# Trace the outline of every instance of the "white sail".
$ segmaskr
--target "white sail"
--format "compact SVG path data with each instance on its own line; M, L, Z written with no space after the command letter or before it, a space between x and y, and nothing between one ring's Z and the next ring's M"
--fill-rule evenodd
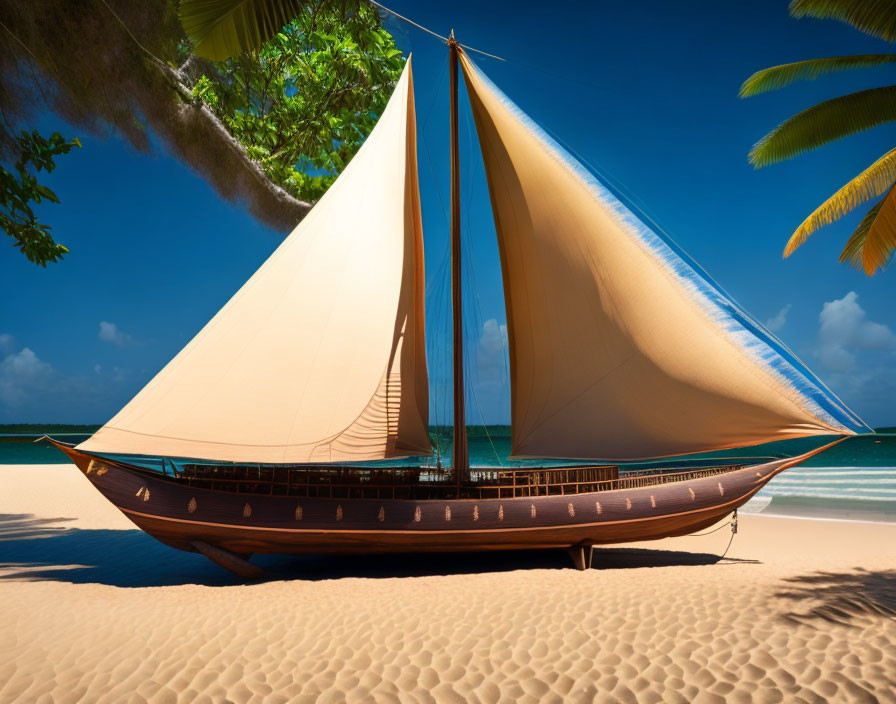
M428 395L424 340L424 283L422 237L417 174L415 118L410 60L373 132L339 178L309 214L233 298L133 400L79 449L102 453L125 453L267 463L340 462L432 453L427 427Z
M528 118L461 53L461 60L486 169L503 268L511 367L513 456L522 457L636 459L734 447L799 436L861 431L868 428L835 397L772 335L748 316L666 239L651 230L606 188Z

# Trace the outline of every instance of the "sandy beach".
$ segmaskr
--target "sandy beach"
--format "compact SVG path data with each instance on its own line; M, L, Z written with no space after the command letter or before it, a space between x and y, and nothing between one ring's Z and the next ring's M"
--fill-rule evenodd
M265 582L242 584L200 556L173 551L137 530L70 465L0 466L0 702L343 702L496 702L500 701L747 702L896 701L896 524L744 516L726 560L717 560L729 542L730 531L599 550L590 571L573 571L565 554L549 552L386 558L256 558L269 572Z

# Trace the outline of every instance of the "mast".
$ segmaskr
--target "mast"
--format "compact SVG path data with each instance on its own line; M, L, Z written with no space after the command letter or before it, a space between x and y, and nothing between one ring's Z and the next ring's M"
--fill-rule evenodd
M452 294L453 328L453 365L454 417L453 450L452 465L459 495L462 484L469 472L468 448L465 415L463 346L461 257L460 216L460 188L458 130L458 47L452 30L448 43L449 51L450 81L450 135L451 189L451 226Z

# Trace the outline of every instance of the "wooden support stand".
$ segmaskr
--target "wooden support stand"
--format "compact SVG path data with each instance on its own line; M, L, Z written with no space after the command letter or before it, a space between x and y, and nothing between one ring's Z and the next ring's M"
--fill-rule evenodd
M570 556L576 569L582 571L591 568L593 553L593 547L590 545L576 545L567 549Z
M192 541L191 544L196 550L220 566L246 579L256 579L262 576L263 570L257 566L252 564L238 555L222 548L208 544L202 541Z

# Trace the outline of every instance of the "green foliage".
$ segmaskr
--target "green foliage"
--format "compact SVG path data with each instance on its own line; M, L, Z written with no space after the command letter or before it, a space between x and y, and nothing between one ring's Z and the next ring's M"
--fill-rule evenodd
M891 42L896 41L896 0L792 0L790 4L790 14L797 18L809 17L824 19L834 19L847 23L859 30L878 38Z
M113 133L141 152L151 152L157 143L198 173L223 199L240 201L256 219L280 231L290 232L311 208L308 201L318 197L337 170L330 171L319 145L337 153L339 163L347 162L360 141L350 122L366 135L384 106L399 72L400 56L367 0L305 0L298 14L298 26L336 37L338 41L326 42L327 56L309 35L297 41L295 62L297 73L285 75L291 62L274 56L273 41L265 50L218 65L194 55L178 13L181 0L3 0L0 4L0 161L13 161L18 152L17 135L40 115L52 111L81 132L104 138ZM263 114L265 123L259 131L274 129L283 152L257 138L250 124ZM342 41L355 43L364 57L353 56L346 47L332 54ZM250 92L252 108L240 108L236 93ZM221 116L228 114L240 133L233 133ZM264 165L248 157L246 151L271 162ZM276 94L275 87L289 84L289 93ZM291 123L289 111L304 121ZM235 114L241 111L251 113L245 120ZM253 102L263 95L265 108ZM339 129L330 128L330 115Z
M382 28L379 16L367 4L358 4L346 15L330 10L333 2L305 3L299 15L263 46L257 54L243 54L218 64L203 64L191 87L194 98L206 104L274 182L299 199L313 201L319 199L358 150L384 108L394 84L400 76L404 61L390 34Z
M759 141L750 152L749 157L752 164L758 167L785 160L833 141L896 119L896 85L862 91L826 101L802 111L777 127Z
M863 203L879 196L888 191L896 180L896 149L893 149L876 161L864 171L853 178L823 203L797 228L784 250L784 256L788 256L814 232L822 227L839 219ZM872 219L877 215L879 208L875 207L868 213L874 212ZM843 255L840 261L846 261ZM861 241L866 241L863 234ZM870 227L870 220L866 226ZM853 263L853 259L846 257ZM847 249L852 245L848 244Z
M184 28L192 43L197 56L217 61L222 61L242 53L256 50L276 34L294 18L301 14L304 3L300 0L181 0L180 15Z
M885 268L891 260L896 249L896 189L892 188L881 201L874 217L863 236L861 263L862 268L869 276L873 274L879 269ZM846 259L855 266L858 266L858 257L849 257L847 253ZM848 245L846 251L850 249Z
M885 198L881 200L869 209L856 229L851 235L840 256L839 261L843 263L847 263L856 268L862 268L863 262L863 248L866 242L869 230L877 217L884 203Z
M839 260L862 269L869 276L888 265L896 248L896 200L893 189L896 178L896 162L894 149L848 182L810 215L795 231L785 247L784 256L789 256L816 230L842 217L862 203L887 192L886 196L869 210L846 244ZM754 145L749 155L750 162L757 168L790 158L838 139L896 120L896 86L886 86L845 95L808 108L779 125ZM810 17L838 19L874 36L896 42L896 0L791 0L790 11L794 17ZM896 62L896 54L876 54L810 60L772 67L753 74L741 87L740 96L746 97L785 86L799 80L813 80L825 74L841 70L875 66Z
M800 80L814 80L826 74L842 70L871 67L896 62L896 54L876 54L825 58L802 61L768 68L755 73L746 80L740 90L739 97L748 97L772 90L776 90Z
M56 262L69 251L66 247L55 242L50 233L50 226L40 222L30 204L39 204L45 200L59 204L59 200L53 191L38 182L35 174L42 171L51 172L55 169L54 157L69 152L74 146L82 146L77 138L67 142L59 133L53 133L48 140L35 131L29 133L23 131L17 139L19 155L11 171L0 164L0 226L14 241L15 245L30 261L45 267L48 262Z

